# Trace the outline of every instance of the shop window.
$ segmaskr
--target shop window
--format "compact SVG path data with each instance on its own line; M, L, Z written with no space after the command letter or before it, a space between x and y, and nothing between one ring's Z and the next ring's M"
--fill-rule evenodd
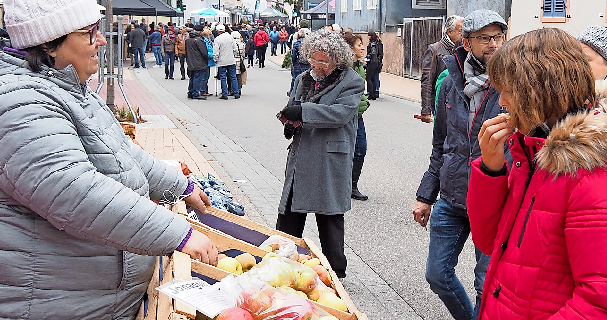
M542 0L541 14L541 22L567 22L568 14L568 0Z
M361 0L354 0L353 3L353 10L362 10L362 7Z
M446 0L413 0L412 5L412 9L446 9Z

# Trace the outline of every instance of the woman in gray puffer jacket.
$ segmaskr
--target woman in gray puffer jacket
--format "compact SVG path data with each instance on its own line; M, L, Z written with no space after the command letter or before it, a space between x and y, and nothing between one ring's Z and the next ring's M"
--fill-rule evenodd
M135 317L153 272L155 256L169 254L177 249L205 262L216 263L217 250L207 237L191 228L188 222L150 200L158 200L168 193L183 196L188 203L203 211L208 198L175 169L148 154L127 138L108 107L86 84L87 79L97 71L97 50L107 42L98 30L101 16L96 0L4 0L5 22L14 48L0 53L0 180L0 319L131 319Z

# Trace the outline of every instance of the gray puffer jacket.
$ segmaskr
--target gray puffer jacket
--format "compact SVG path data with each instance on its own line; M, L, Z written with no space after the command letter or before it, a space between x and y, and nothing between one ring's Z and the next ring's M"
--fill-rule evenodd
M190 227L185 220L149 200L162 198L164 190L181 195L188 185L186 178L177 171L154 158L128 139L104 102L85 85L80 84L75 70L71 65L62 70L47 68L38 73L31 72L26 60L0 52L0 319L134 319L153 271L154 255L170 254L185 237Z

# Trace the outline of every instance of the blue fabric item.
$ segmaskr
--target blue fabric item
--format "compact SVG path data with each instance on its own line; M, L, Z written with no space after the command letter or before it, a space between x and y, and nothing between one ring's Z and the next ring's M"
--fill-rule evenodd
M174 72L175 52L173 51L169 51L165 52L165 75L171 78L173 78Z
M356 140L354 155L354 158L357 159L364 160L367 150L367 143L366 132L363 117L359 116L358 120L358 124Z
M201 69L202 74L201 93L209 93L208 90L208 83L210 76L210 68L206 68L202 70Z
M133 51L135 63L135 68L139 68L141 62L141 66L144 68L146 67L145 62L145 47L142 47L138 48L133 48L134 52Z
M161 66L162 66L163 57L162 55L162 51L160 46L152 46L152 50L154 54L156 62L156 65Z
M476 303L474 307L461 283L455 274L455 268L459 256L470 233L470 226L467 211L450 205L446 201L439 199L434 206L430 219L430 241L426 269L426 279L430 285L431 290L438 295L452 315L454 319L477 319L481 301L484 281L490 257L481 253L479 249L475 247L476 261L474 286L476 291Z
M279 39L279 31L270 31L269 34L269 38L272 43L278 43Z
M211 67L215 66L216 64L213 58L214 56L213 49L213 45L211 41L209 39L205 38L204 39L205 43L207 47L208 55L208 66Z
M199 96L202 92L202 84L203 72L202 70L200 71L192 71L190 74L188 89L188 98L195 98Z
M149 39L150 44L154 45L155 44L161 45L161 38L162 36L160 32L156 30L150 35L148 41Z
M221 83L221 90L222 88L221 97L228 97L228 88L227 81L229 80L232 84L232 88L234 96L239 96L240 92L237 80L236 73L236 65L235 64L231 65L218 67L218 72Z

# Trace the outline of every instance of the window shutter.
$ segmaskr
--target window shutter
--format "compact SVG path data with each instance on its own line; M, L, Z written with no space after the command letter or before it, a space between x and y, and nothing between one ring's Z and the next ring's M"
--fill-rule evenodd
M565 18L566 16L566 4L567 6L566 0L543 0L543 17L558 17Z
M341 0L341 12L347 12L347 10L348 0Z
M362 10L362 7L361 0L354 0L353 3L353 10Z

